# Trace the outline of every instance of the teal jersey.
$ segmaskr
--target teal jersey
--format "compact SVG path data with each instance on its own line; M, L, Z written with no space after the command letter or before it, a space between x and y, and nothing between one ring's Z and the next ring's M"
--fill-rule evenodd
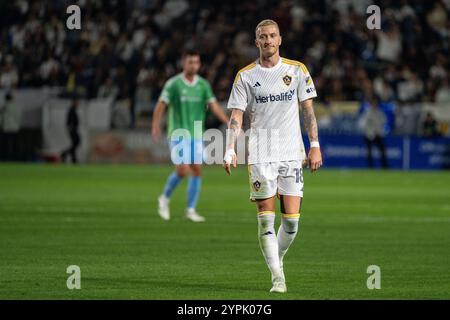
M170 137L175 129L186 129L190 134L192 139L202 139L207 108L209 102L215 101L215 97L213 93L210 85L207 80L199 76L195 76L194 80L191 84L185 79L183 74L181 73L167 80L164 86L159 99L168 104L168 136ZM200 122L200 130L194 130L194 121Z

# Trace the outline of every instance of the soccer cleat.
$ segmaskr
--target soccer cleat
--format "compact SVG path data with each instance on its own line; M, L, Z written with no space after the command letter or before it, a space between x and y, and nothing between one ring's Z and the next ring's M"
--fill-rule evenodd
M186 209L186 218L194 222L204 222L205 220L205 218L204 217L199 215L193 208L190 208Z
M168 198L167 198L163 195L161 195L158 199L159 206L158 209L158 213L163 220L170 220L169 200Z
M273 279L273 285L271 289L270 290L271 293L286 293L287 291L287 289L284 278L280 277L276 277L278 278Z

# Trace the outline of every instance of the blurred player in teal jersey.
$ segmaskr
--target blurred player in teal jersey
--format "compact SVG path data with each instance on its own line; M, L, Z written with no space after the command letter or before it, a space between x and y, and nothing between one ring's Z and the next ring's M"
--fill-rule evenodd
M182 72L169 79L165 84L155 109L152 124L152 138L158 140L161 135L161 121L166 108L168 108L168 135L172 161L175 165L175 170L168 178L163 193L158 199L159 206L158 212L162 219L170 220L170 210L169 205L170 197L183 178L189 174L187 202L186 217L195 222L201 222L206 220L196 212L196 207L200 193L201 179L201 166L203 159L203 135L206 112L208 107L218 119L224 123L228 123L228 117L217 101L207 80L198 75L201 64L199 52L193 51L186 51L182 58ZM196 123L201 125L201 130L195 130Z

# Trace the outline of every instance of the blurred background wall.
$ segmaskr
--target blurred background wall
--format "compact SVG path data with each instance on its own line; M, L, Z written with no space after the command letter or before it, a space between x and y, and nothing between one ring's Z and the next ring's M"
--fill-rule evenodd
M258 58L258 50L253 44L255 25L264 18L272 18L279 23L283 37L282 56L301 61L307 66L314 80L318 94L316 109L325 164L329 167L368 167L363 118L371 104L377 104L384 116L383 136L389 168L438 169L450 167L450 1L387 1L341 0L298 1L294 0L264 1L141 0L131 1L38 1L0 1L0 161L60 161L60 152L70 144L65 121L73 97L79 99L80 134L82 143L78 151L79 160L90 163L169 163L167 144L151 142L149 131L153 109L164 82L180 70L180 56L183 48L195 48L201 51L203 64L200 74L210 82L219 101L225 107L236 71ZM72 4L80 5L82 30L67 30L66 25L66 7ZM369 30L366 26L366 9L371 3L380 6L382 19L381 30ZM373 149L374 165L380 166L380 151ZM207 128L219 127L219 123L212 117L208 117Z

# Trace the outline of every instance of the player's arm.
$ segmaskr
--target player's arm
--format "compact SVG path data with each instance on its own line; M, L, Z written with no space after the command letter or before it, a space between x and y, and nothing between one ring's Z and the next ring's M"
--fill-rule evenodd
M227 123L229 122L229 118L228 117L223 109L217 101L213 101L208 104L208 105L211 110L217 119L218 119L223 123Z
M310 148L307 159L307 163L312 172L316 171L318 169L322 166L322 158L319 144L318 133L318 128L316 119L313 107L313 103L312 99L308 99L301 102L301 105L303 121L305 127L309 138L310 144Z
M243 115L243 111L239 109L233 109L228 125L226 145L226 151L224 159L224 167L226 171L230 176L231 172L231 163L235 168L237 165L237 157L235 152L235 148L236 142L242 127Z
M161 100L159 100L156 105L152 120L152 128L151 133L152 137L154 140L158 140L160 138L161 134L161 121L164 114L165 110L167 107L167 103Z

